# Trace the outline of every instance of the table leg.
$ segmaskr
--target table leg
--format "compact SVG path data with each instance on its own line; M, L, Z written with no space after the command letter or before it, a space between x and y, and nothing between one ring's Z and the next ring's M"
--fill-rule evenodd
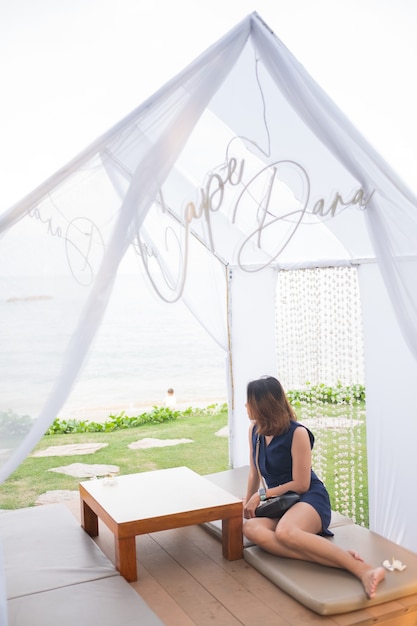
M95 537L99 535L98 528L98 517L85 501L81 499L81 525L84 529L91 537Z
M242 515L240 515L222 520L222 549L224 558L231 560L237 560L243 558L243 524Z
M135 536L123 538L119 538L115 535L115 551L116 567L122 576L129 582L133 582L137 580L136 546Z

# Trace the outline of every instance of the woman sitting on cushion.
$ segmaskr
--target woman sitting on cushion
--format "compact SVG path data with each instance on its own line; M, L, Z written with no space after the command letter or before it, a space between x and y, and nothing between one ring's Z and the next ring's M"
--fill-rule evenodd
M379 583L385 578L384 567L374 567L366 562L353 550L346 551L325 538L334 534L329 530L331 515L330 501L327 490L311 468L314 436L306 427L296 421L296 416L279 381L273 377L263 377L249 383L247 387L247 411L251 422L249 430L250 456L250 466L247 493L244 503L244 514L247 520L244 526L244 533L247 538L267 551L278 556L309 561L349 571L361 581L368 598L374 598ZM288 491L299 493L300 499L279 520L255 516L255 512L262 499L282 495ZM261 474L264 478L267 486L266 492L260 485L257 460ZM256 453L257 443L260 449Z

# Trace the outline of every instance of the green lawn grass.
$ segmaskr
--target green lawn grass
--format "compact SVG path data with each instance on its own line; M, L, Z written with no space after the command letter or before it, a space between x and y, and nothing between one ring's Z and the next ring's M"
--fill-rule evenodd
M180 466L187 466L201 475L226 470L229 466L228 438L216 436L216 432L227 425L227 408L223 406L207 412L198 410L185 414L181 414L174 420L108 432L87 432L44 436L34 452L53 446L90 442L109 444L94 454L71 456L37 457L29 456L0 488L0 508L9 509L33 506L40 495L50 490L78 490L78 484L83 479L49 471L50 469L75 463L117 465L120 469L120 474L126 474ZM313 467L325 483L330 493L332 508L352 517L359 523L368 524L366 449L366 432L363 402L355 408L353 417L361 423L354 428L343 430L330 428L313 430L317 438L313 453ZM129 444L144 438L175 439L187 438L194 442L158 448L134 450L128 448ZM352 418L352 408L341 405L322 404L319 413L337 420L349 413ZM317 415L317 407L296 407L299 420Z
M109 444L93 454L70 456L38 457L29 456L11 476L0 487L0 508L11 509L33 506L38 496L50 490L78 490L78 484L82 479L50 471L49 469L74 463L118 465L122 474L134 473L179 466L187 466L201 475L228 469L228 439L214 434L227 424L227 411L221 408L218 412L205 414L198 412L162 424L119 430L109 433L82 433L44 436L33 452L53 446L92 442ZM187 438L194 442L171 446L141 450L128 449L128 444L144 438L175 439Z

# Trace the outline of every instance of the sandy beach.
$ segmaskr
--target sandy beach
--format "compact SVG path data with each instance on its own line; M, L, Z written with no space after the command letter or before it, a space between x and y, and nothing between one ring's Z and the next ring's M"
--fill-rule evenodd
M59 419L64 420L74 419L78 421L89 420L87 421L103 422L107 420L110 415L118 415L123 411L129 417L133 417L152 410L155 406L160 407L164 406L163 402L156 402L154 405L150 404L138 404L97 406L77 407L73 407L69 406L64 408L59 415ZM223 404L227 402L226 397L207 398L196 401L182 402L178 402L175 407L176 410L183 411L190 407L197 408L203 408L215 404Z

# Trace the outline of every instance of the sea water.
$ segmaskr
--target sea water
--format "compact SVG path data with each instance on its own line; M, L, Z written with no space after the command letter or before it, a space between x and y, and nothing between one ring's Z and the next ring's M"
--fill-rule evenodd
M98 331L86 363L72 392L62 408L58 418L97 419L124 411L129 415L135 415L149 407L163 405L167 389L174 388L178 407L199 406L226 401L226 354L199 324L182 302L168 304L159 299L148 287L131 275L121 275L117 280L103 321ZM51 380L59 362L62 328L71 326L72 302L69 283L63 280L58 291L54 285L54 300L47 299L48 289L47 282L34 293L31 277L13 277L13 298L0 293L1 330L0 380L2 409L31 415L47 396ZM25 307L24 317L18 314ZM18 381L25 381L23 389Z

